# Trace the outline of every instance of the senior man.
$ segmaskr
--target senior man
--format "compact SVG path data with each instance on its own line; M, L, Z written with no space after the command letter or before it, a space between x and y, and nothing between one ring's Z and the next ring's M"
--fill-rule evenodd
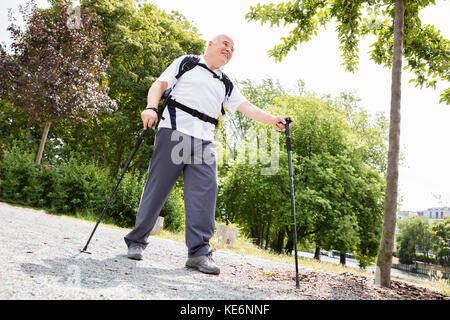
M155 135L154 152L150 161L147 180L142 193L134 229L124 237L128 250L128 258L142 260L144 250L148 244L148 237L164 204L178 177L183 171L185 211L185 239L188 250L188 258L185 266L209 274L220 274L220 269L212 259L212 250L208 242L214 233L215 209L217 194L217 168L214 139L214 131L224 104L230 112L239 111L253 120L274 126L278 130L285 129L285 116L273 116L261 110L246 100L237 88L222 71L222 67L230 61L234 52L234 42L228 35L221 34L209 41L204 56L183 56L176 59L171 64L149 88L147 108L141 113L144 129L150 128L155 129L159 114L161 118ZM166 100L163 111L158 111L158 104L163 94L169 88L173 88ZM180 154L180 140L183 146Z

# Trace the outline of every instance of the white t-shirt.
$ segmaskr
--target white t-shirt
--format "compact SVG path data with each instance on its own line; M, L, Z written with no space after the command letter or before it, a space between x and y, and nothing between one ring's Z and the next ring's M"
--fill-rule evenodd
M222 104L227 107L228 111L235 112L239 105L246 101L237 86L233 83L233 89L229 97L225 97L225 86L223 82L213 76L210 71L198 66L183 74L178 80L175 78L178 73L180 64L186 54L173 61L157 80L169 83L167 88L173 88L171 94L172 98L184 105L216 119L221 115ZM175 108L176 116L176 130L191 136L208 141L214 141L214 135L215 125L211 123L203 121L187 113L180 109ZM158 127L172 128L170 117L167 106L162 114L165 119L161 119ZM222 78L222 67L213 71ZM199 63L207 64L203 56L201 56Z

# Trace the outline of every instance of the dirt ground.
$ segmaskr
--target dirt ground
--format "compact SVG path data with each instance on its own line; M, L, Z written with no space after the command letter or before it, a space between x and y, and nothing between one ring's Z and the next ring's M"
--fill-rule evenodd
M260 268L253 270L240 267L236 267L232 275L234 280L241 284L248 283L258 288L265 287L272 290L278 291L280 295L285 294L286 299L342 300L450 300L450 296L422 286L409 283L405 281L391 280L391 288L382 288L375 285L373 277L354 274L349 272L341 273L333 273L317 271L309 271L299 270L299 289L295 288L295 271L270 271Z

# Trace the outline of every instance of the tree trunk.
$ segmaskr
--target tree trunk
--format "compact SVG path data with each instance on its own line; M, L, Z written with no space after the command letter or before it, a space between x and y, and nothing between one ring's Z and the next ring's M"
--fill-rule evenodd
M270 227L269 225L267 228L267 230L265 236L265 245L264 249L267 250L269 245L270 228Z
M41 139L38 152L36 157L35 162L36 165L40 165L43 154L44 149L46 142L49 130L52 122L51 120L47 120L47 121L45 124L43 133Z
M394 48L392 70L391 99L388 158L387 171L387 181L385 193L385 202L383 228L377 261L375 277L375 284L384 287L390 287L390 283L392 259L396 222L396 217L398 193L398 165L400 146L401 90L401 81L403 42L404 0L395 0L394 37Z
M314 259L319 260L320 260L320 247L318 246L316 246L314 255Z
M344 265L345 267L346 263L346 253L344 252L340 252L340 264Z
M283 249L284 240L285 236L285 232L284 230L280 230L277 234L277 240L276 245L274 249L277 253L282 253Z
M286 242L284 249L284 253L287 254L291 255L294 247L293 245L293 241L292 238L288 238L288 240Z
M264 246L264 242L265 236L264 238L265 232L265 224L261 224L262 228L261 226L260 237L261 241L260 244L260 248L263 248Z
M287 254L291 255L294 248L293 239L293 233L287 225L284 229L285 234L287 234L287 239L284 249L285 254Z
M252 232L252 241L254 245L260 246L260 237L259 239L260 231L259 233L260 226L258 225L254 226L253 225Z

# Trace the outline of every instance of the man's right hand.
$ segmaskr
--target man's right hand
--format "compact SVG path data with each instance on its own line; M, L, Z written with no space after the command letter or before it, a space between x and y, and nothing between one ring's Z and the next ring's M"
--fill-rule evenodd
M156 128L156 124L158 120L158 115L156 111L151 109L144 109L141 114L141 118L143 122L143 126L145 130L148 128L152 128L154 131Z

